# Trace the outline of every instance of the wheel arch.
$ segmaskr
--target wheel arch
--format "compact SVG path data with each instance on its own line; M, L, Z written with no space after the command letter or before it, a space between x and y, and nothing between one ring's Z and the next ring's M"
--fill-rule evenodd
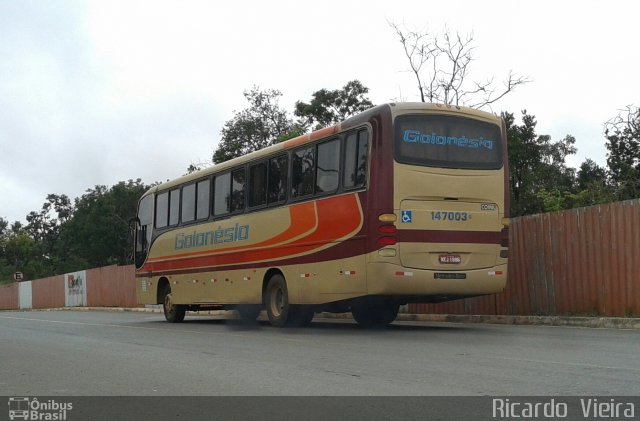
M286 284L286 278L284 275L283 271L278 268L271 268L266 271L266 272L263 278L262 287L262 291L263 305L264 303L264 297L269 280L275 275L281 275L285 281Z
M159 304L164 304L164 299L165 291L168 287L170 290L170 285L169 280L165 277L161 277L158 281L156 299L156 303Z

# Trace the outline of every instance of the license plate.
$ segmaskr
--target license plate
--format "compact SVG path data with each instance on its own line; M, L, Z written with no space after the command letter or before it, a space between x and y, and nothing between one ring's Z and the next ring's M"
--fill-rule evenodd
M443 264L459 264L463 261L462 260L460 255L444 254L446 255L439 255L439 262Z

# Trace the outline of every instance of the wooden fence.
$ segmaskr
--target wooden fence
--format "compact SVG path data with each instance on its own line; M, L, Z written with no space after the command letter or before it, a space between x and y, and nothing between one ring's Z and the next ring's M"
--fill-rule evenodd
M508 284L505 293L440 304L418 304L409 306L409 312L452 314L549 315L622 316L640 316L640 199L566 211L535 215L512 219L510 229L509 269Z

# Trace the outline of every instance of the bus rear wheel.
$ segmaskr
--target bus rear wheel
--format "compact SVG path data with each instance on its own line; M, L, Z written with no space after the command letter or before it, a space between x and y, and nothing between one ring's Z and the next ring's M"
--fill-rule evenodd
M390 300L379 300L367 299L353 305L351 309L353 317L360 326L366 328L379 328L387 326L396 319L399 309L399 304Z
M282 327L287 324L291 307L289 303L287 286L284 278L281 274L276 274L271 277L267 285L265 293L265 304L269 321L273 326Z
M167 285L164 292L163 305L164 314L167 321L173 323L179 323L183 321L185 317L186 313L186 306L182 305L175 304L172 297L171 290L170 286Z
M276 274L271 277L267 285L264 299L269 321L272 325L277 327L294 326L301 326L308 325L314 317L314 312L312 308L308 306L290 304L286 282L282 275Z

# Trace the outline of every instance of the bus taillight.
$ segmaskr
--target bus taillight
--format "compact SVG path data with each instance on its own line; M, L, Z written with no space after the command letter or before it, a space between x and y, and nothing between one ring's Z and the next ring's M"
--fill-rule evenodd
M383 247L395 245L397 243L397 239L395 236L397 233L397 228L393 225L382 225L378 227L378 233L383 236L379 238L377 243L379 247Z
M391 246L396 244L397 243L397 239L393 237L380 237L377 242L378 246L381 247Z
M378 227L378 232L383 235L394 235L398 232L397 231L396 227L392 225L384 225Z

